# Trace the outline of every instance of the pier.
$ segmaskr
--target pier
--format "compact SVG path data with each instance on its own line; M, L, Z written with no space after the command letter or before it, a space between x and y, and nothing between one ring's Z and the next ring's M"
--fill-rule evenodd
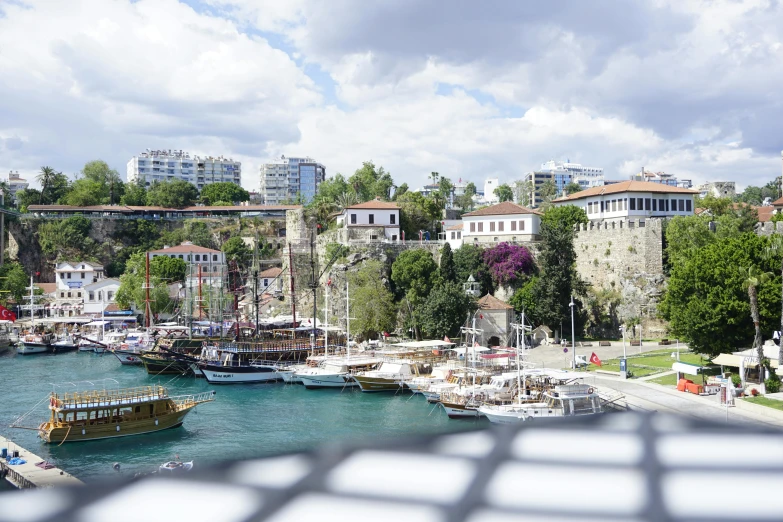
M9 439L0 436L0 450L5 447L9 455L14 455L18 451L18 457L26 461L25 464L15 465L9 465L5 459L0 459L0 476L4 475L6 480L19 489L44 488L79 485L84 484L80 480L57 467L50 464L44 459L23 448Z

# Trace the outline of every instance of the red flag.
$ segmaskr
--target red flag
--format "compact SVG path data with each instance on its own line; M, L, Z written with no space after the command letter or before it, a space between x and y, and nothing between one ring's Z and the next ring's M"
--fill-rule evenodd
M6 308L0 305L0 320L6 320L8 321L15 322L17 318L15 314Z
M589 360L590 360L590 362L598 366L602 366L602 362L598 356L593 352Z

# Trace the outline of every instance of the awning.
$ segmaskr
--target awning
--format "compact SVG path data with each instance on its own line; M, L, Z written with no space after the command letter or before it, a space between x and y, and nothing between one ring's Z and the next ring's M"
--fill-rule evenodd
M742 359L745 359L744 367L750 367L755 366L759 363L757 357L732 354L727 354L721 353L712 362L713 364L738 368L740 367ZM770 366L773 368L778 368L778 361L775 359L770 359Z
M460 355L465 354L468 350L475 353L480 352L485 352L491 349L486 347L480 346L474 347L469 348L465 347L454 348L450 350Z
M697 375L705 369L704 367L698 365L694 365L686 363L678 362L674 362L672 365L672 370L677 372L686 374L691 375Z
M392 346L400 347L405 348L437 348L445 346L452 346L456 343L451 342L447 342L440 340L428 340L424 341L417 341L398 343L393 344Z

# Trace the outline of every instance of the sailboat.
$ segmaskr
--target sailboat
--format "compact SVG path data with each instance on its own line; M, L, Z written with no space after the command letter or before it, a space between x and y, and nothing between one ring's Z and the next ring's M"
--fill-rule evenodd
M30 300L31 327L29 332L20 339L17 349L17 353L24 355L46 353L51 351L51 347L52 335L39 332L35 332L35 306L34 284L32 274L30 280L30 296L25 298Z

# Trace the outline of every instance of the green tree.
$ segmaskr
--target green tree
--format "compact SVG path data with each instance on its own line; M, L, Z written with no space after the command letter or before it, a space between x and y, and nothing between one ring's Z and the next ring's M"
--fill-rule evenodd
M400 186L396 187L394 194L394 198L392 198L396 201L399 196L401 196L409 191L409 188L407 183L402 183Z
M82 170L82 178L100 186L100 203L112 205L120 200L124 192L124 184L119 174L116 170L110 168L106 162L101 160L96 160L86 163Z
M29 275L20 263L16 262L11 262L0 265L0 301L5 307L11 299L15 303L20 304L24 302L24 297L29 295Z
M533 190L533 185L532 181L515 181L513 189L514 191L515 199L521 206L528 207L532 205L531 194Z
M568 195L577 193L583 190L582 186L578 183L572 181L565 186L564 190L565 194L569 194Z
M572 296L584 294L584 284L579 277L576 268L576 253L574 248L575 224L586 222L587 218L583 210L571 205L548 208L541 219L541 241L537 259L540 272L534 291L536 303L536 314L539 320L554 330L559 330L561 325L566 319L570 319L570 310L569 306Z
M783 236L777 234L770 236L768 244L764 251L764 257L765 261L770 261L777 264L780 267L781 281L783 281ZM781 311L780 330L783 334L783 283L781 286ZM783 349L780 349L778 358L779 368L783 368Z
M78 178L72 185L71 189L65 197L63 202L67 205L80 206L90 206L102 204L103 194L105 187L99 183L86 178Z
M439 276L442 281L455 283L457 282L456 273L452 250L450 244L446 241L441 250L441 256L439 268Z
M21 190L16 193L16 197L18 206L21 212L27 212L30 205L35 205L40 204L41 198L41 192L35 189L29 188L27 189Z
M743 288L747 290L750 307L750 314L753 322L755 335L752 347L757 350L760 369L764 356L762 334L761 330L758 297L758 287L767 282L771 279L772 274L761 270L755 266L743 267L742 272L743 280L742 282Z
M138 181L126 184L124 193L121 198L120 201L122 205L133 206L145 206L147 203L147 191L143 181L138 179Z
M249 201L250 197L249 192L237 184L230 182L217 182L206 185L201 191L201 196L202 202L208 200L210 205L215 205L219 202L230 202L229 205L232 205L241 202Z
M450 179L446 177L440 177L438 190L437 191L437 199L440 208L444 208L451 200L452 194L454 190L454 186Z
M166 256L156 256L150 260L150 273L154 276L169 284L176 282L184 282L187 269L187 264L183 259L173 258Z
M420 308L418 314L422 331L430 338L440 338L459 335L460 327L471 313L476 310L476 301L466 294L460 285L453 282L445 282L435 286Z
M686 258L696 252L702 247L715 241L716 236L709 228L709 220L703 216L693 215L691 216L677 216L668 221L665 228L666 250L666 261L669 268L684 262Z
M764 196L762 187L752 186L747 186L744 191L737 196L736 200L747 204L754 205L758 206L762 204Z
M169 208L182 208L193 205L198 198L198 191L195 186L188 182L183 180L174 180L163 182L153 182L147 193L147 205Z
M126 263L126 269L120 278L120 286L117 291L115 299L119 307L126 308L134 307L138 310L144 311L145 307L146 291L143 287L146 276L146 264L145 253L140 252L131 256ZM160 277L150 273L150 309L153 314L166 311L170 305L168 286Z
M400 207L401 211L400 224L402 229L405 233L407 239L412 240L418 237L420 230L430 230L434 221L440 217L440 212L435 202L429 198L425 198L420 192L408 192L398 197L396 202Z
M668 321L671 334L688 342L692 350L711 355L731 352L751 344L754 338L754 329L747 289L742 287L749 276L747 268L753 266L765 273L780 265L780 261L763 255L770 239L760 237L752 232L739 235L722 238L707 244L685 258L683 262L673 265L665 294L659 308L660 315ZM760 281L756 288L759 310L760 325L763 331L774 331L779 324L780 296L781 281L779 277L766 281Z
M697 197L695 201L695 206L698 208L703 208L710 215L715 218L728 214L733 212L734 203L730 198L717 198L711 195L707 195L706 197L702 198Z
M221 248L225 255L227 261L234 261L242 268L246 268L250 262L252 257L252 253L250 249L246 244L241 237L235 236L224 242Z
M55 173L55 171L52 167L46 166L42 166L40 172L36 177L36 180L40 183L41 187L40 197L39 204L44 204L43 198L47 188L51 180Z
M497 187L494 191L494 195L498 197L500 202L513 201L514 195L513 191L508 184L502 184Z
M456 281L460 284L465 284L471 275L481 285L481 294L493 293L494 289L491 274L483 256L484 251L481 247L467 243L463 243L461 247L453 251L453 256L455 268Z
M336 175L321 182L318 187L318 192L314 200L326 200L336 205L340 196L345 193L352 192L352 188L345 179L342 174L338 173Z
M538 192L542 200L542 204L540 206L543 208L547 208L551 205L551 201L556 197L557 193L557 187L553 180L550 179L545 181L541 186Z
M372 161L363 162L363 166L355 171L354 175L349 178L348 182L360 203L377 197L388 200L390 196L390 190L394 184L390 174L381 167L377 168Z
M388 276L383 264L379 261L369 260L358 271L349 274L351 301L351 333L366 339L377 338L381 332L394 330L397 312L392 293L383 282Z
M392 264L392 280L404 297L409 316L412 320L417 339L421 340L421 330L416 315L416 310L424 301L430 293L433 286L438 268L428 251L421 249L413 249L402 252Z
M532 276L525 284L515 291L512 297L510 298L509 303L518 312L525 312L526 318L534 323L538 323L536 308L536 304L535 287L539 284L537 276Z
M52 220L41 224L38 229L38 242L44 255L54 259L67 258L73 259L92 258L95 242L88 236L92 225L90 220L81 216L73 216L62 220Z

